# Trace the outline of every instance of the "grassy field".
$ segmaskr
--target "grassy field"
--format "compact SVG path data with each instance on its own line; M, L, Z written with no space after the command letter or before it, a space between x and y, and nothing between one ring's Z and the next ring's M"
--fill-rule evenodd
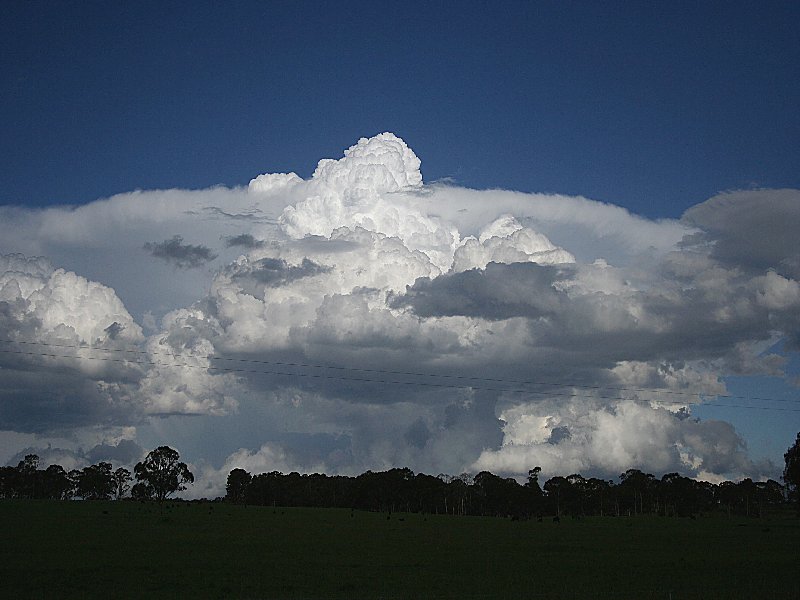
M657 598L661 599L758 598L800 598L798 559L800 520L789 515L758 519L712 517L695 520L651 517L562 519L562 523L406 514L391 515L330 509L291 509L174 503L161 514L158 506L131 502L0 501L0 598L386 598Z

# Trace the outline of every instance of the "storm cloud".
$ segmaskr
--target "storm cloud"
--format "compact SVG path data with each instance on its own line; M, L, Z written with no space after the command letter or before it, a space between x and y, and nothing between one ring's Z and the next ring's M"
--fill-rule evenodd
M727 392L725 376L758 374L784 378L786 357L770 349L780 341L789 353L798 347L800 300L794 232L800 230L800 192L794 190L729 192L692 208L679 220L650 221L613 205L562 195L470 190L448 184L423 184L420 160L402 139L388 133L360 140L337 159L323 159L309 180L292 173L268 173L255 177L246 188L132 193L69 210L17 211L0 225L6 249L29 254L5 257L0 265L0 327L9 351L20 352L28 341L88 348L65 358L8 352L1 355L3 387L1 427L77 453L77 445L127 457L155 442L184 447L201 474L198 488L215 495L230 468L322 470L345 473L400 466L437 473L487 469L519 477L538 464L549 474L575 472L612 476L629 467L703 477L774 476L775 465L751 459L741 436L729 422L688 418L693 408ZM108 258L107 264L80 252L87 240ZM122 361L102 361L89 347L103 348ZM92 224L116 223L101 238ZM175 231L193 231L188 244ZM224 239L219 256L210 248Z

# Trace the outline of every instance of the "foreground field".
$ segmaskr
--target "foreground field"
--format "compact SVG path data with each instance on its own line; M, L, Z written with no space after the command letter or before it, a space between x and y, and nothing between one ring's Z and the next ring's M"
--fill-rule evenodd
M761 519L727 518L671 519L653 517L562 519L562 523L408 514L384 514L325 509L292 509L173 503L160 512L157 505L123 502L0 501L2 540L0 547L0 598L289 598L657 598L661 599L754 598L800 598L797 564L800 521L787 515Z

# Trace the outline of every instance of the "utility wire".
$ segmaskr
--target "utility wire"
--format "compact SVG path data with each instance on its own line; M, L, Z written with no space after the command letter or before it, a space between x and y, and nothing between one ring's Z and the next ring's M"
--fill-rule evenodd
M337 376L312 373L288 372L265 370L197 365L186 363L167 363L148 360L130 360L121 358L105 357L91 357L27 351L0 349L0 353L30 356L84 360L93 360L126 364L137 364L175 368L190 368L225 372L283 376L346 381L387 385L400 385L457 389L468 387L473 390L554 396L570 398L604 399L606 400L635 401L631 398L618 396L592 395L521 389L498 388L412 381L398 381ZM716 403L704 403L700 406L722 407L761 410L772 410L790 412L800 412L800 409ZM654 402L658 404L676 404L665 400L650 399L649 402ZM652 391L658 394L658 389Z
M343 371L448 379L459 381L467 381L574 388L592 390L611 390L621 392L645 393L703 398L705 395L735 400L800 403L800 400L725 394L708 394L651 388L638 388L613 386L590 385L571 383L521 380L443 374L439 374L339 366L297 362L275 361L205 355L193 356L177 353L120 348L105 348L83 345L0 339L0 343L32 345L94 351L166 356L174 359L199 358L210 360L284 367L326 369ZM411 382L395 382L402 384L457 388L469 387L478 390L555 395L574 397L579 394L561 394L554 392L542 392L531 390L502 389L461 385L431 384ZM296 373L280 373L269 371L258 371L208 366L203 368L224 371L286 375L300 375ZM383 381L352 378L327 377L333 379L387 383ZM163 363L154 363L147 361L129 361L141 364L151 364L161 366L171 366ZM628 399L602 396L590 396L606 399ZM58 356L62 358L91 358L87 357ZM197 365L173 365L194 367Z

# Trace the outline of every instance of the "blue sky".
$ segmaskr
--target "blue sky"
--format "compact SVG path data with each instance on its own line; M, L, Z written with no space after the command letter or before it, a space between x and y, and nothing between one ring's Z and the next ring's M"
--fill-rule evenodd
M7 2L0 31L2 80L0 202L30 205L80 203L133 189L241 185L263 170L311 173L319 156L334 156L358 137L391 130L408 141L422 160L425 180L452 178L463 186L572 194L614 203L651 217L677 217L687 208L723 190L751 187L800 187L800 114L800 49L796 33L800 12L796 3L529 3L292 3L80 3Z
M380 2L68 3L6 2L0 30L0 276L0 300L14 317L0 323L0 338L47 344L103 345L107 352L137 348L155 362L164 346L202 367L205 355L356 368L555 382L553 397L522 400L459 390L409 395L324 381L302 383L126 365L104 370L87 358L65 379L59 365L1 355L0 370L0 464L30 449L77 465L104 449L178 444L202 475L204 493L214 495L228 468L354 471L397 465L435 473L486 468L518 476L538 462L547 474L610 474L635 464L656 473L675 470L701 477L777 476L783 453L799 428L800 256L794 233L800 229L800 3ZM650 399L678 394L703 423L679 422ZM743 397L716 400L792 410L725 409L696 403L717 393ZM642 397L611 400L607 389L647 390ZM562 404L564 383L578 386Z

